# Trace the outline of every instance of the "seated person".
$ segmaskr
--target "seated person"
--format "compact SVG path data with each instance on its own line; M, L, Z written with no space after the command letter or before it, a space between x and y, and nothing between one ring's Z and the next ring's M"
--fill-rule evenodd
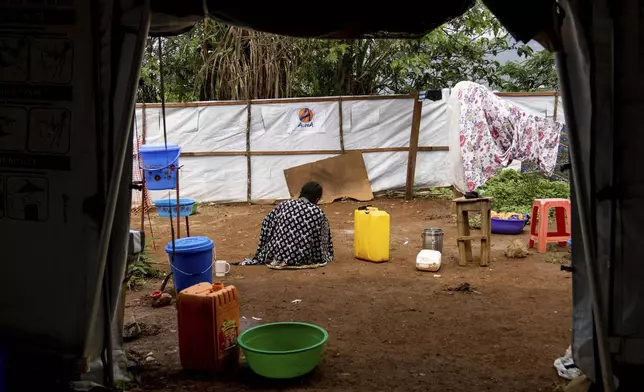
M241 265L254 265L263 264L275 269L288 269L315 268L323 266L332 260L334 253L329 223L323 211L317 204L321 199L323 190L320 184L313 182L308 182L302 187L299 199L283 201L264 218L261 229L259 243L255 256L252 260L246 259Z

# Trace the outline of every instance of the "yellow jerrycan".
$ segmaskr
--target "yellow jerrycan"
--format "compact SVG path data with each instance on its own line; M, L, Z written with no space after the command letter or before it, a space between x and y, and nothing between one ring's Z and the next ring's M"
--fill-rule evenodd
M390 215L386 212L370 206L360 207L354 211L354 254L356 258L363 260L374 262L385 262L389 260L390 242Z

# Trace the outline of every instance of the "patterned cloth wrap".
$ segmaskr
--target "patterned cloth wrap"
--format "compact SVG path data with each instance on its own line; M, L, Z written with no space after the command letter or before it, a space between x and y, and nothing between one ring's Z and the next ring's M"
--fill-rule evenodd
M454 162L458 158L451 157L454 168L454 186L462 192L473 192L502 169L510 165L513 160L518 160L536 165L541 173L549 177L553 174L558 155L559 139L563 125L546 118L521 110L513 104L499 97L482 85L470 82L460 82L453 89L449 102L449 108L452 113L450 128L450 149L456 142L460 150L460 162Z
M334 253L329 222L321 208L305 199L283 201L264 218L261 229L259 243L255 256L252 260L246 259L239 265L256 265L263 264L273 269L300 269L321 267L332 261Z
M564 126L561 132L559 142L558 154L554 172L550 178L548 179L558 181L569 182L569 171L564 168L570 163L569 152L568 132L566 126ZM527 162L522 162L521 169L521 173L534 173L539 172L539 168L534 164Z

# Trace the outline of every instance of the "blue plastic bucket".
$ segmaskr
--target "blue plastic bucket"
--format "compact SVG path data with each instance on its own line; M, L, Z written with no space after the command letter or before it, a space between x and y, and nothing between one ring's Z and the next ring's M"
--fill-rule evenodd
M139 149L146 185L149 190L158 190L175 189L177 181L176 175L179 164L179 159L181 148L175 144L168 144L167 147L163 144L152 144L148 145L141 145Z
M174 282L177 293L196 284L204 282L212 283L212 271L214 247L214 242L206 236L197 236L195 237L188 237L175 240L175 253L173 257L172 242L169 242L164 251L168 254L173 275Z
M170 198L170 199L155 200L154 203L156 207L158 215L161 217L167 217L169 218L176 217L177 201L178 200ZM195 199L187 198L179 198L179 216L182 217L188 216L192 214L194 205L196 201Z
M528 223L528 219L509 219L491 218L491 232L495 234L500 234L513 235L520 234Z

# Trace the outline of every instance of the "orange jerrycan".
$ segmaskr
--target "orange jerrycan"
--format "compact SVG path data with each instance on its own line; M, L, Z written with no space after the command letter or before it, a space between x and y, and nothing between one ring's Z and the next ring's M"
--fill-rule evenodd
M354 254L356 258L373 262L385 262L389 260L390 242L390 217L387 212L381 211L374 207L369 206L357 208L354 213Z
M201 371L217 373L238 365L239 359L239 350L236 340L240 330L238 293L234 286L225 286L221 283L200 283L180 291L178 298L178 327L180 360L183 368L187 370Z

